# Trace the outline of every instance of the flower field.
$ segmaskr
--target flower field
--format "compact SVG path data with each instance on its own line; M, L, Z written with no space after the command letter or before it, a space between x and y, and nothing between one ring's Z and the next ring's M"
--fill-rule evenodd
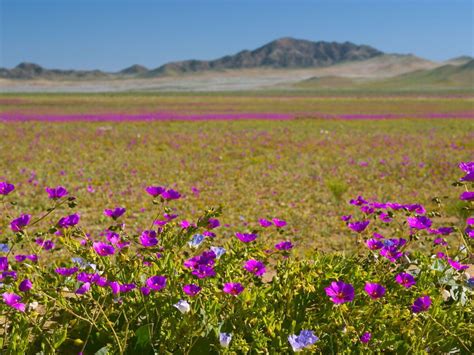
M4 95L0 97L0 257L0 348L9 353L159 354L256 353L380 353L473 353L473 280L472 276L474 227L473 197L474 120L470 96L347 96L201 95L127 95Z

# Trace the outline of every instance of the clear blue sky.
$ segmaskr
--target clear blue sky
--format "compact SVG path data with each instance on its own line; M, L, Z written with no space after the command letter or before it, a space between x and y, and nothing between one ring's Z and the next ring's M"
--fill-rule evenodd
M113 71L137 63L153 68L169 61L188 59L210 59L237 52L242 49L253 49L279 37L292 37L317 41L349 41L359 44L368 44L386 52L409 53L435 60L442 60L464 54L473 55L473 0L233 0L0 0L0 66L12 67L23 61L34 62L49 68L103 69Z

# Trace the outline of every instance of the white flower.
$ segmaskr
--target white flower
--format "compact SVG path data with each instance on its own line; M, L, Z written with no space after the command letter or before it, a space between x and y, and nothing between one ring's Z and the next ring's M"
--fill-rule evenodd
M39 305L38 302L34 301L32 302L28 305L29 310L35 310L38 306Z
M190 311L190 306L188 302L184 300L181 300L177 302L179 303L174 304L173 306L177 308L180 312L184 314Z

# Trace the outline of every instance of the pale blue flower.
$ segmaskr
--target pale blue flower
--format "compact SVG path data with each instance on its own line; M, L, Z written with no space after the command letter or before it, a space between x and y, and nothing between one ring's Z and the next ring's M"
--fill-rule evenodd
M2 252L7 253L10 249L8 245L6 244L0 243L0 252Z
M196 248L204 241L205 237L204 235L200 234L196 234L196 236L195 234L190 242L188 242L188 243L190 247Z
M312 345L317 341L320 339L318 337L314 335L313 331L307 330L302 330L298 336L296 335L290 335L288 338L289 342L293 349L293 351L298 352L307 347Z
M226 249L222 247L217 247L211 246L211 248L210 248L215 254L217 259L219 259L222 255L226 253Z
M219 336L220 345L223 347L228 347L232 339L232 334L230 333L220 333Z
M184 300L180 300L176 304L172 305L180 311L180 312L184 314L190 311L190 306L188 302Z

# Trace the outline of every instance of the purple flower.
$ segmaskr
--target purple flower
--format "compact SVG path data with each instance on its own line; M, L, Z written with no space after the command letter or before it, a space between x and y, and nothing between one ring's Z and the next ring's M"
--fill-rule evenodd
M4 272L0 273L0 281L7 278L12 278L14 280L18 279L17 278L17 272L15 271L2 271Z
M287 225L287 222L283 220L275 218L271 219L277 228L282 228Z
M360 337L360 341L363 343L368 343L370 340L372 336L370 332L366 332Z
M352 215L343 215L342 217L341 215L341 220L345 222L349 221L352 217Z
M467 192L463 192L460 196L460 200L462 200L469 201L474 200L474 192L465 191Z
M81 295L86 293L90 290L91 284L88 282L86 282L78 288L75 292L75 294L77 294Z
M149 186L145 189L147 193L154 197L156 197L160 195L167 190L163 187L159 186Z
M364 205L368 203L368 201L367 201L362 198L362 196L358 196L356 199L352 199L348 202L351 204L356 206L360 206Z
M157 245L158 242L157 235L156 231L150 230L146 230L144 231L143 231L139 239L141 244L145 247L151 247Z
M19 289L21 292L25 292L29 291L32 287L32 282L28 279L24 279L19 285Z
M143 286L145 287L141 287L140 289L141 293L145 296L147 296L151 293L151 289L147 287Z
M210 218L208 221L207 228L209 230L216 228L220 226L220 223L218 219L214 218Z
M7 195L12 192L15 189L14 185L6 182L0 182L0 195Z
M426 213L426 210L422 205L418 204L406 204L402 206L410 212L414 212L420 215L422 215Z
M8 270L9 266L8 259L7 257L0 257L0 271L4 271Z
M185 267L193 269L192 274L199 278L203 278L215 276L215 272L212 267L215 263L216 255L213 251L204 251L201 255L193 257L185 261L184 264Z
M232 339L232 334L230 333L225 333L221 332L219 335L219 341L221 346L224 347L228 347Z
M65 276L70 276L74 274L79 270L78 267L74 267L70 268L56 268L55 271L57 273L60 275Z
M439 245L446 246L449 244L442 238L437 238L433 241L434 245Z
M199 285L191 284L187 284L183 286L183 291L188 295L192 297L196 296L201 290L201 287L197 286Z
M354 288L351 284L347 284L341 281L334 282L333 281L329 287L325 288L326 293L331 299L331 301L337 304L353 301L354 297Z
M432 302L430 297L426 295L421 297L420 297L414 301L414 302L411 308L412 308L413 313L419 313L425 311L427 311L430 307Z
M379 240L374 238L372 239L368 239L366 242L367 247L371 250L376 250L380 249L384 246L382 242Z
M10 227L13 232L18 232L22 230L23 228L29 224L31 217L31 215L26 214L22 214L19 218L15 219L10 223Z
M109 209L105 209L104 211L104 215L112 218L115 220L117 219L124 214L126 210L125 208L117 207L113 210Z
M49 196L47 196L51 199L58 199L68 195L68 192L65 187L59 186L55 188L48 188L48 187L45 189Z
M314 335L313 331L307 330L301 330L300 334L298 335L291 335L287 338L294 352L298 352L305 348L310 346L314 344L315 342L319 340L319 338L318 337Z
M5 303L6 304L11 307L16 309L21 312L25 312L26 306L24 303L20 303L22 297L13 293L3 293L3 299Z
M163 199L168 200L176 200L180 198L181 196L181 194L179 192L172 189L167 189L169 190L164 191L161 195Z
M287 251L292 249L293 248L293 244L289 241L283 241L276 244L275 243L275 248L280 251L283 250Z
M368 295L373 299L377 299L383 297L386 291L384 287L379 284L375 283L366 283L365 288L364 288Z
M79 214L76 213L65 217L63 217L57 222L57 226L60 228L66 228L71 227L77 225L80 219L80 218Z
M201 279L202 278L212 277L216 275L215 271L211 266L203 265L197 265L191 273Z
M442 235L447 235L451 234L454 230L454 228L450 227L441 227L437 229L437 232Z
M239 295L244 289L244 288L241 283L225 283L223 289L224 292L232 295L235 296Z
M264 218L260 219L259 218L259 223L262 227L267 228L273 225L274 224L270 221L266 219L262 219Z
M258 236L256 235L258 234L250 233L238 233L238 232L234 234L239 240L246 243L254 241Z
M381 213L379 216L379 219L383 222L388 223L392 221L392 219L389 214L385 213Z
M244 265L244 269L251 273L252 273L257 276L263 276L263 275L266 271L265 264L259 261L254 259L249 259Z
M369 224L371 222L367 220L368 221L355 221L357 222L348 223L348 227L354 231L360 233L364 231Z
M94 242L93 244L93 248L98 255L103 256L113 255L115 252L115 248L111 245L106 243L100 242Z
M462 162L459 164L459 168L465 172L467 173L472 172L474 171L474 162Z
M146 281L146 287L147 287L152 290L157 291L159 291L166 287L167 278L163 276L158 275L150 277Z
M430 228L432 224L432 222L428 217L424 216L416 216L414 217L409 217L408 216L407 221L411 229L412 228L421 230Z
M396 274L395 281L401 285L406 288L410 288L412 286L416 283L414 278L411 274L402 272L397 275Z
M460 181L473 182L474 180L474 170L469 172L466 175L460 179Z
M393 263L394 262L403 256L403 253L399 251L397 246L385 246L380 250L380 254L386 258L391 262Z
M450 258L449 257L448 262L454 269L461 271L465 270L469 268L469 265L467 265L461 264L461 263Z
M51 240L44 240L41 238L37 238L35 241L36 245L37 244L43 249L47 251L53 249L55 245L53 241Z

